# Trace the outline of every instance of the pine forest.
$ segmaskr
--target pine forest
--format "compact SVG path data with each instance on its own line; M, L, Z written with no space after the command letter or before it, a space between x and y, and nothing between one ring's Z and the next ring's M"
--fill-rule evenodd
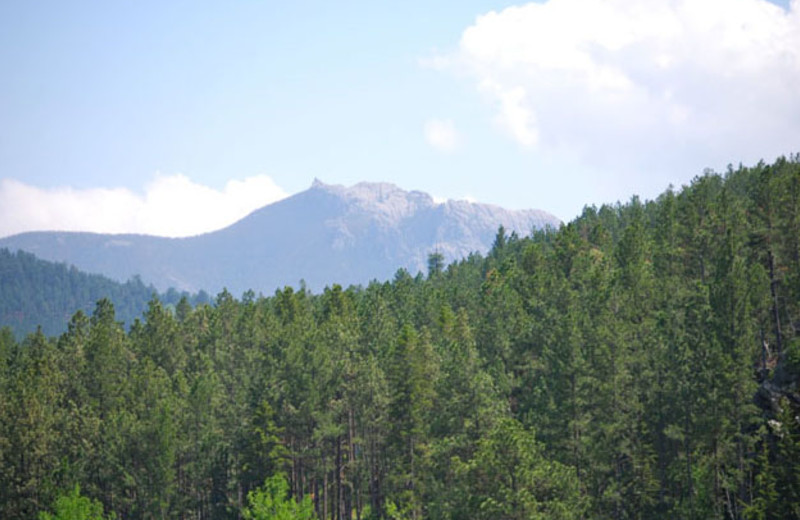
M522 237L499 229L491 251L448 265L433 251L424 275L398 270L392 280L345 288L333 284L317 295L301 287L286 287L270 295L219 293L210 304L183 299L173 306L153 297L142 315L131 323L121 322L112 299L100 299L89 313L76 308L65 333L51 338L41 331L20 338L9 328L0 329L0 518L7 519L444 519L800 519L800 155L765 163L699 175L689 186L666 191L655 200L587 208L571 223Z

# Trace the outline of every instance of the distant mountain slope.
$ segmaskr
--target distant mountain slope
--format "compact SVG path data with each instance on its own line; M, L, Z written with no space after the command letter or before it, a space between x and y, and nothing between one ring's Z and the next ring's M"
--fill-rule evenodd
M225 229L195 237L174 239L139 235L112 235L66 232L33 232L0 239L0 247L28 251L48 260L70 263L85 271L103 274L122 282L137 274L163 292L169 287L195 292L202 289L214 293L226 287L237 295L249 289L268 294L284 285L296 285L302 278L313 291L335 282L346 285L391 277L397 269L403 267L414 273L425 268L428 253L440 251L448 262L477 251L484 252L489 249L499 226L526 237L534 229L561 224L556 217L539 210L511 211L495 206L458 201L437 204L428 194L417 191L407 192L391 184L361 183L349 188L324 184L315 180L310 189L260 209Z
M9 326L18 338L41 327L46 336L58 335L65 331L67 324L75 312L81 310L90 316L98 300L108 297L114 304L117 320L129 325L137 318L141 318L156 289L152 286L145 286L139 278L133 278L124 283L119 283L101 275L88 274L62 263L55 263L38 259L32 254L20 251L12 253L7 249L0 249L0 327ZM174 290L160 296L163 303L177 303L181 295ZM189 297L190 303L195 304L209 301L206 294Z

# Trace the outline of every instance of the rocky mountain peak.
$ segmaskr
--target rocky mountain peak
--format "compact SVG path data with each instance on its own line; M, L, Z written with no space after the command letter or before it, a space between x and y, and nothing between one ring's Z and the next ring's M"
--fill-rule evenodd
M315 179L311 189L322 190L337 197L347 204L347 214L369 214L378 220L388 220L391 224L409 216L422 209L435 206L433 198L426 193L419 191L406 191L392 183L382 182L361 182L349 187L341 185L329 185Z

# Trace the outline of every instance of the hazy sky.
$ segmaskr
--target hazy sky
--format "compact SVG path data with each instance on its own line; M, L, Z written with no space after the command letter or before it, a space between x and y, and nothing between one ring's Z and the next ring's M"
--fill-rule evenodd
M33 229L63 229L186 235L218 228L267 203L309 187L315 177L327 183L349 185L361 181L386 181L444 198L468 198L512 208L541 208L569 221L586 205L628 200L634 192L651 199L671 184L680 186L708 167L716 170L800 151L800 1L732 0L550 0L532 3L480 0L382 2L262 1L83 2L6 0L0 8L0 236Z

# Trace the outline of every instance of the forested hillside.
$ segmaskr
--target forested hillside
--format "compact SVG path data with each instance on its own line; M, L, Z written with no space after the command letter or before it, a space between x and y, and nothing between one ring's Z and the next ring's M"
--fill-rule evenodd
M90 314L99 299L107 298L114 303L117 319L129 324L141 316L151 298L158 291L151 285L146 287L138 276L122 284L100 275L84 273L72 266L45 261L37 258L32 254L21 251L13 253L6 249L0 249L0 326L8 326L16 337L20 338L40 327L45 335L57 335L65 332L71 317L78 309ZM175 306L183 295L172 289L162 294L160 299L166 304ZM210 302L208 296L201 292L196 295L186 295L193 304Z
M800 156L791 159L699 177L688 187L662 194L656 201L590 208L558 231L542 231L525 238L499 232L490 253L445 266L438 255L431 255L427 277L399 270L392 281L345 289L335 285L318 294L286 287L267 299L219 293L213 305L179 304L173 314L155 299L141 320L124 332L109 301L100 301L90 318L80 311L73 317L68 332L55 340L35 333L18 344L7 329L0 339L0 518L31 518L84 496L121 518L263 518L264 504L282 502L285 482L299 518L526 519L733 519L800 518L800 336Z

